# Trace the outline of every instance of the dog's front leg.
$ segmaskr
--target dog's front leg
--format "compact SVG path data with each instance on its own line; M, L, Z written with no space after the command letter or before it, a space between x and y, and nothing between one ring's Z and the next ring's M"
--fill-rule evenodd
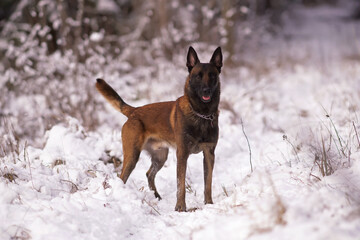
M189 154L185 149L184 147L179 147L178 145L177 152L177 202L175 207L175 211L180 211L178 212L186 211L185 194L185 179L186 175L187 161Z
M212 174L214 166L214 157L215 159L214 153L215 147L209 147L204 149L203 153L204 157L203 161L204 175L204 203L207 204L213 204L212 195Z

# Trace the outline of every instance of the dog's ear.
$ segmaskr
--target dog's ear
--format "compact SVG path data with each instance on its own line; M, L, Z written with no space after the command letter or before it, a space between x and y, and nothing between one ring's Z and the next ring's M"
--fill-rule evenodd
M219 72L219 73L221 72L221 68L223 65L223 58L222 54L221 47L218 47L214 52L211 58L210 63L214 64Z
M198 58L197 54L193 47L190 46L188 52L187 57L187 61L186 65L188 69L189 73L190 73L192 69L196 64L200 62Z

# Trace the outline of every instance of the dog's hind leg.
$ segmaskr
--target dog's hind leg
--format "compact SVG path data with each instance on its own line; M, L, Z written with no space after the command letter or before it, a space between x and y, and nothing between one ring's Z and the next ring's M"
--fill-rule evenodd
M146 174L148 181L149 188L154 191L155 197L161 200L161 197L158 192L155 185L155 177L157 173L163 166L167 159L169 149L164 147L157 149L152 149L150 146L145 149L150 153L152 163L149 169Z
M124 125L122 129L122 133L123 151L124 155L123 168L120 177L125 184L128 178L135 167L138 161L144 142L144 133L143 126L141 122L137 120L128 120Z

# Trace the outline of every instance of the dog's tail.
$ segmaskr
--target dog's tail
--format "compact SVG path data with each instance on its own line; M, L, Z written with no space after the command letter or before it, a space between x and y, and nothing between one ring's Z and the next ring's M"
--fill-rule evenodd
M125 116L129 117L135 108L131 106L124 102L122 98L115 92L115 90L102 79L96 79L96 88L105 98L114 108L124 114Z

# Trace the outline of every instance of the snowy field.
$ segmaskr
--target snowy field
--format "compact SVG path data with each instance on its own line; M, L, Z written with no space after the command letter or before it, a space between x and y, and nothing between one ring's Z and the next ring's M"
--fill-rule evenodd
M203 205L203 177L202 154L191 155L188 161L186 201L188 212L179 213L174 211L176 200L176 162L175 151L171 150L167 162L156 178L157 188L163 199L159 202L147 185L146 172L150 165L150 157L143 153L126 186L119 180L114 164L107 163L109 159L122 159L121 127L115 128L127 119L108 105L101 113L104 124L97 131L86 131L76 118L67 118L65 123L52 127L43 138L45 147L25 146L18 155L8 155L0 160L0 239L200 239L355 239L360 239L360 63L349 57L356 53L347 52L353 44L360 46L359 39L351 39L352 29L359 34L359 22L339 21L342 11L328 7L304 10L300 15L308 14L308 19L300 26L288 25L287 33L295 39L281 46L285 56L296 56L303 59L303 63L284 68L274 67L272 71L259 77L242 67L230 69L225 66L221 77L222 91L219 126L220 136L216 152L213 180L213 205ZM158 78L144 85L139 85L139 89L148 89L148 95L132 102L126 99L137 90L124 87L125 78L116 79L100 72L98 77L103 77L132 105L137 106L157 101L173 100L181 95L186 76L185 61L184 68L180 70L166 62ZM296 41L296 34L309 36L300 42ZM198 51L200 60L204 61L210 57ZM98 94L99 102L103 98Z

